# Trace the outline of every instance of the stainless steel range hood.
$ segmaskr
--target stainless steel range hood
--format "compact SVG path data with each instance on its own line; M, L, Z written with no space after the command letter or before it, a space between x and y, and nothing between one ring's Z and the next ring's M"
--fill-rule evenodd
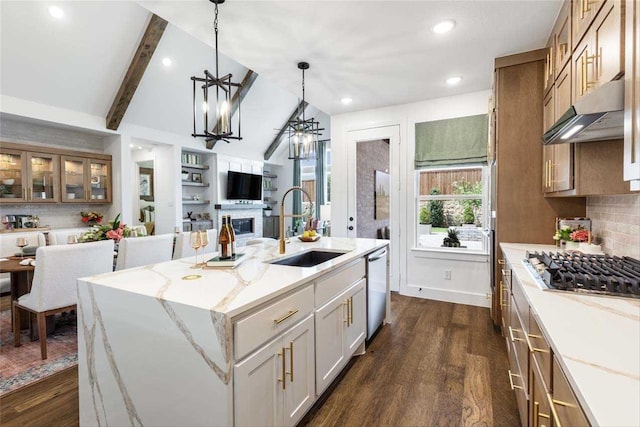
M623 137L624 93L624 80L614 80L606 83L578 101L542 136L543 145L566 143L618 139Z

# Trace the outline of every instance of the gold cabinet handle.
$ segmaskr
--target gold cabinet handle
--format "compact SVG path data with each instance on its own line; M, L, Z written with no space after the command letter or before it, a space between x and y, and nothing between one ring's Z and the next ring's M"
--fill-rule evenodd
M500 281L499 284L500 302L500 307L503 308L505 304L504 303L503 295L504 291L504 286L503 281Z
M282 382L282 390L286 390L286 382L285 378L286 366L285 353L285 349L286 348L282 347L282 352L277 355L282 357L282 371L281 378L277 380L279 381L277 382Z
M550 48L550 52L549 71L549 76L553 77L554 73L554 50L552 45Z
M290 375L290 381L293 382L294 380L294 367L293 342L290 342L289 348L290 354L289 353L290 363L290 372L287 373Z
M512 390L519 389L521 389L522 391L523 387L522 386L518 386L514 385L513 381L513 377L519 377L521 376L517 374L513 374L510 370L508 370L509 378L510 385Z
M519 341L524 341L524 339L520 338L515 338L513 334L513 331L519 332L523 332L519 329L512 329L511 325L510 327L509 325L509 332L510 338L512 342Z
M505 269L501 269L501 270L503 277L506 276L510 275L510 270Z
M349 299L349 323L350 325L353 324L353 297L352 295Z
M538 427L539 425L539 418L541 417L546 419L550 419L550 415L548 414L541 413L539 410L539 406L540 406L539 402L535 401L534 402L533 427Z
M283 323L282 322L284 321L297 313L298 313L299 310L297 309L293 310L290 310L287 314L280 318L273 321L277 324Z
M571 403L555 399L552 399L552 403L559 406L572 408L576 408L576 405L575 405Z
M505 265L505 260L503 259L498 259L498 264L501 265Z
M547 398L550 405L551 411L553 418L553 423L554 427L562 427L561 423L560 423L558 415L556 409L555 410L554 400L551 395L547 392Z

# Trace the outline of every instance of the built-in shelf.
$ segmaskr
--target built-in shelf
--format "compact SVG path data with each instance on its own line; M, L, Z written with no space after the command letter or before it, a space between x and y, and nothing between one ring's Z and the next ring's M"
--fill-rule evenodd
M195 164L182 163L181 165L182 167L196 169L207 170L209 169L209 165Z
M269 201L264 201L264 204L271 205L276 205L278 202L274 200L267 200Z
M272 188L263 188L264 191L277 191L278 189L274 187Z
M263 176L265 178L276 178L279 176L277 175L268 173L264 173Z
M238 203L236 204L215 204L214 207L217 210L237 210L258 209L264 209L268 205L264 204Z
M182 200L182 204L185 205L205 205L210 204L210 201L208 200Z
M209 183L202 183L190 181L182 181L182 185L184 186L201 187L209 187Z

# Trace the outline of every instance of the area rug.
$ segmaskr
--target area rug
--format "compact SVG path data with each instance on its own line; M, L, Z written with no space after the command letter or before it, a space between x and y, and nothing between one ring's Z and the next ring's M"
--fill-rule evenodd
M77 364L77 337L76 314L66 313L62 315L56 315L56 327L54 333L47 337L47 352L48 356L47 360L42 360L40 354L40 341L29 341L28 330L22 331L22 347L14 347L13 340L13 333L11 329L11 310L2 310L0 314L0 396L14 390L39 380Z

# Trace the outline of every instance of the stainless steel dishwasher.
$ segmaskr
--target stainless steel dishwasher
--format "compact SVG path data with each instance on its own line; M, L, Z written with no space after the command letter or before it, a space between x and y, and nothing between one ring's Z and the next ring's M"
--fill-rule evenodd
M386 247L369 255L367 265L367 339L370 339L384 320L386 312L387 288L388 279L387 260L387 249Z

